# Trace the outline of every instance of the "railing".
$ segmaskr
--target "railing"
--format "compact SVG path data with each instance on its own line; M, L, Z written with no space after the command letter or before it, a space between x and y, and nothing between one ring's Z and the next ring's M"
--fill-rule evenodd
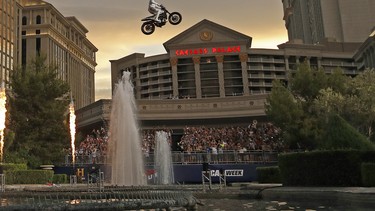
M354 62L350 62L336 61L322 61L322 63L320 64L327 66L338 66L342 67L343 66L347 66L356 67L358 64Z
M286 61L283 59L267 58L253 58L251 57L247 60L250 62L266 62L279 63L283 63Z
M141 86L146 86L153 85L157 84L166 83L172 82L172 79L159 79L161 80L150 81L146 81L148 82L141 83Z
M161 189L163 188L155 189L152 187L138 187L134 186L124 187L107 187L103 192L94 192L68 188L61 191L61 189L52 189L41 191L11 191L0 194L1 210L92 210L90 211L99 210L189 210L197 210L197 200L190 191L184 191L180 189Z
M160 64L143 67L140 67L140 71L155 69L159 68L170 67L170 64L168 63L163 63L165 64Z
M202 171L202 182L203 192L206 192L206 186L208 185L209 190L211 190L213 189L212 178L212 173L209 169L208 171L206 170L207 171ZM220 171L219 176L219 188L220 190L226 187L226 176L224 172L222 171Z
M141 94L146 94L152 92L168 91L170 91L174 88L171 86L167 86L169 87L161 87L149 89L141 90Z
M172 160L173 164L196 164L211 163L224 164L247 163L273 163L277 162L278 155L278 151L253 150L241 153L237 151L224 151L223 153L213 154L209 152L172 152ZM77 155L75 164L79 165L86 164L104 164L108 163L106 156L98 156L94 157L87 155ZM144 154L144 159L145 165L154 165L155 161L154 153ZM71 165L71 155L66 155L65 165Z

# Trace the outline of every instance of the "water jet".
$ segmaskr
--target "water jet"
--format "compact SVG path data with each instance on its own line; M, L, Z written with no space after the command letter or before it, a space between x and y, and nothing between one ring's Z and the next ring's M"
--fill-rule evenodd
M111 170L111 184L121 186L139 186L146 185L146 180L145 175L144 164L141 147L141 142L138 125L136 104L134 96L133 85L130 78L130 72L124 72L122 77L117 84L112 99L112 105L110 118L109 137L109 151Z
M164 131L157 131L156 134L156 140L155 161L155 167L157 174L157 184L164 185L169 185L174 183L174 179L173 168L172 160L171 147L169 141L170 137L168 133Z

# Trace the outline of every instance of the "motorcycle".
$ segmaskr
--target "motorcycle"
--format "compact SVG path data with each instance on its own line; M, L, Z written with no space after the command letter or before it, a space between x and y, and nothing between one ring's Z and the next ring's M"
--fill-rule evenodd
M171 23L172 25L176 25L180 23L182 21L182 17L180 13L176 12L172 12L170 13L162 4L161 7L162 11L161 14L159 16L159 20L161 20L161 22L154 20L154 15L147 17L142 19L142 21L146 21L142 24L141 29L141 30L145 35L149 35L151 34L155 31L155 27L160 27L164 26L167 22Z

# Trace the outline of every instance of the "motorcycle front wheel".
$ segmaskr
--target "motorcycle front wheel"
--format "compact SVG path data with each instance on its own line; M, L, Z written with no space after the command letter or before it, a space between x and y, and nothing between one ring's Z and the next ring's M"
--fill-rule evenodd
M155 25L151 22L144 22L141 27L141 31L146 35L148 35L152 34L155 30Z
M180 23L182 21L182 17L180 13L176 12L172 12L169 16L169 20L168 18L169 22L173 25L176 25Z

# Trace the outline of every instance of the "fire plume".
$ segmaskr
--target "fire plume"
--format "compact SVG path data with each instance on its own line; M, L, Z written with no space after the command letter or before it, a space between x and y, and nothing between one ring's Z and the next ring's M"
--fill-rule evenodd
M74 108L74 104L72 100L69 106L70 118L70 128L71 142L72 164L76 163L75 162L75 143L76 125L76 117Z
M3 160L4 139L4 135L6 116L6 111L7 113L6 106L6 94L5 89L3 84L0 91L0 162L4 161Z

